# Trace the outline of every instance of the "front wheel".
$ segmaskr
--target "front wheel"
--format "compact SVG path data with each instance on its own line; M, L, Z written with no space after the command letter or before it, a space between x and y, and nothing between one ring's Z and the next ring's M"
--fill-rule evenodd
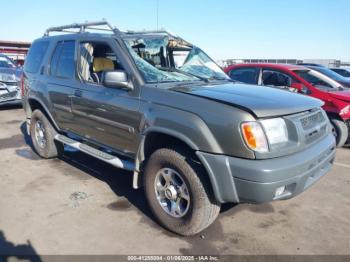
M152 154L147 164L144 176L144 183L146 196L150 207L154 215L161 225L173 232L186 236L194 235L200 232L209 226L218 216L220 209L220 205L216 201L209 181L202 166L191 158L190 155L179 150L163 148L156 151Z
M343 147L347 141L349 136L349 131L347 126L345 122L341 120L334 118L332 118L331 121L332 125L334 129L333 133L336 139L336 143L337 147Z

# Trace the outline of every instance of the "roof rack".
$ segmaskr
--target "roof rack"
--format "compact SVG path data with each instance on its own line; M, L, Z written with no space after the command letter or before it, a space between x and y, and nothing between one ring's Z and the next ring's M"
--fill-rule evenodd
M93 22L77 23L63 26L55 27L48 28L45 33L44 36L48 36L52 32L56 32L75 33L83 33L87 30L107 31L112 32L115 34L119 35L121 32L119 29L113 26L108 22L106 20L102 20L102 21ZM75 29L79 29L79 31L78 32L74 31L70 31Z
M174 35L168 31L164 30L145 30L137 31L129 30L124 33L132 35L137 34L165 34L169 35L173 37L178 37Z

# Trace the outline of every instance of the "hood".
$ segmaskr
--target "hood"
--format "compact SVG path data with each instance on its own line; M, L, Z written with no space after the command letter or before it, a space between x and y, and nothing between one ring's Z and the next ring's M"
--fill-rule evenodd
M332 92L328 92L329 95L334 98L342 100L348 102L350 102L350 89L347 89L347 90Z
M3 75L14 75L19 78L20 78L22 73L22 69L18 68L0 68L0 74Z
M257 117L260 118L288 115L305 111L322 106L323 102L320 100L294 93L274 88L236 83L226 83L228 84L214 85L208 85L189 87L183 86L172 88L171 90L184 93L227 104L240 108L251 113Z

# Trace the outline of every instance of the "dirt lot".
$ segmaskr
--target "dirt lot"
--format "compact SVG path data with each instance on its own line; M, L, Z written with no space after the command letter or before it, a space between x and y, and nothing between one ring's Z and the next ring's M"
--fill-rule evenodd
M30 148L28 139L24 134L24 113L22 109L10 108L0 112L0 254L5 251L47 254L209 254L350 254L350 148L339 149L335 166L329 174L309 190L295 199L263 205L225 205L217 221L208 229L199 236L187 238L177 236L166 231L153 222L141 190L134 191L131 186L132 178L130 173L118 170L80 153L68 152L61 159L51 160L41 160Z

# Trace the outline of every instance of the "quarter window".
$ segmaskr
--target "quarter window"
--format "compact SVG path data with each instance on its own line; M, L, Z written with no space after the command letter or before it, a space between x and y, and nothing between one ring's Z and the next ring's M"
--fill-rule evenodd
M31 73L37 73L39 70L41 64L46 53L49 43L48 41L42 41L38 42L35 42L30 49L28 56L27 56L24 68L25 71Z

